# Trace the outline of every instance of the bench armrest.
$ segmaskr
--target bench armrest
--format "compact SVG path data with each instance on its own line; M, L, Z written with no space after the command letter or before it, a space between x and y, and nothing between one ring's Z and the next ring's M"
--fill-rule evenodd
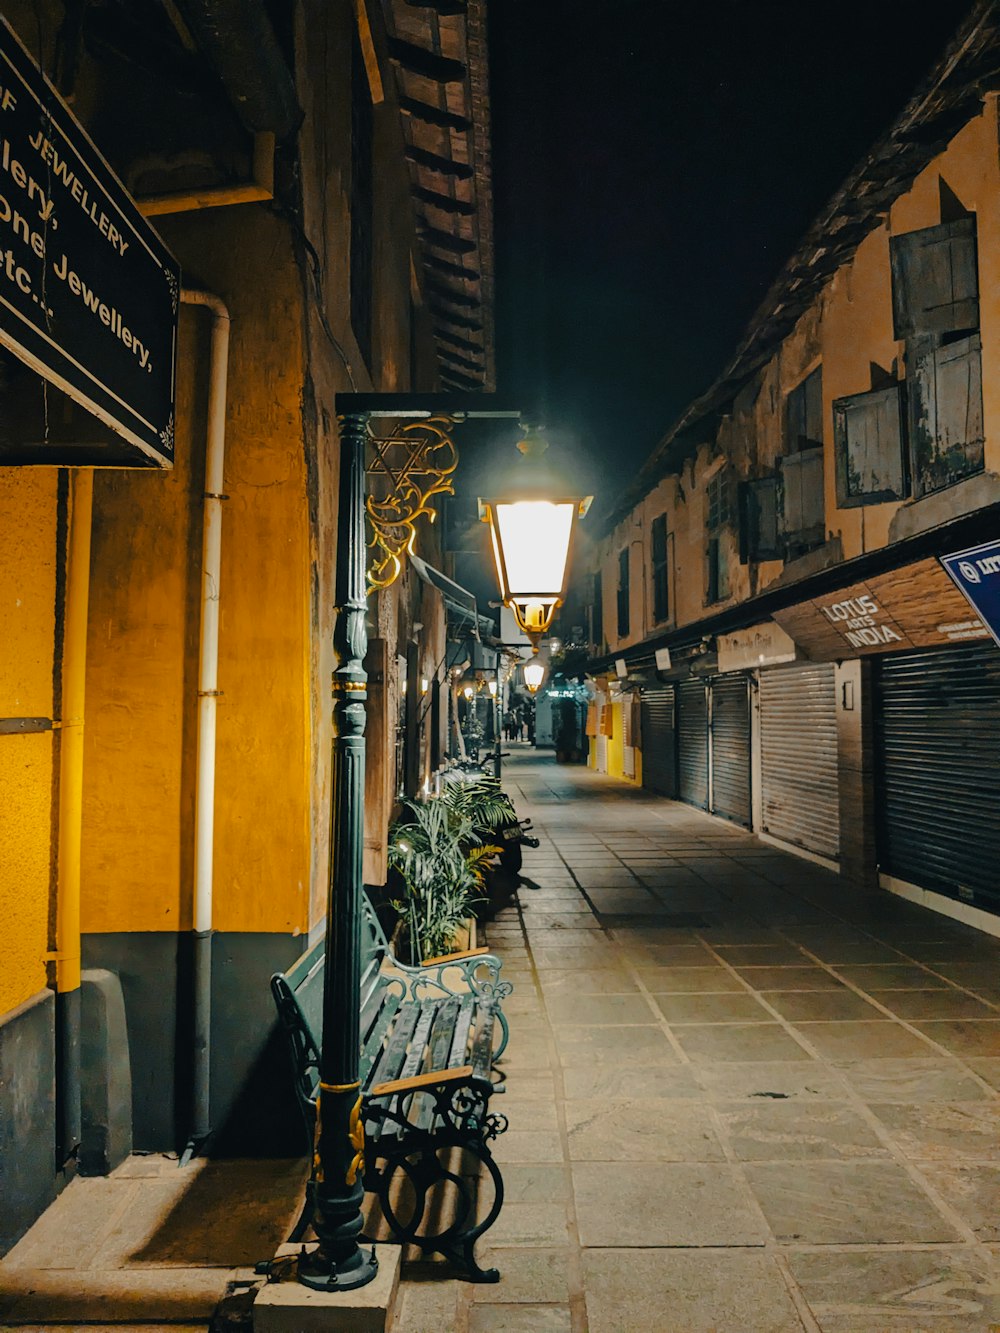
M456 963L476 957L480 957L491 952L487 946L483 946L476 949L426 958L422 960L421 966L425 967L451 963Z
M370 1089L367 1094L368 1098L382 1097L436 1086L452 1082L467 1080L473 1076L473 1068L470 1064L456 1068L442 1071L435 1071L407 1078L399 1079L379 1084Z

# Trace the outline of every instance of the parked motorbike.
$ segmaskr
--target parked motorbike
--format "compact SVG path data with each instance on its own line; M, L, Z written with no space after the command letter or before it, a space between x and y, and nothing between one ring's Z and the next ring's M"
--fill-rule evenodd
M489 821L483 820L481 831L502 848L491 877L496 883L491 886L491 902L494 896L492 889L499 889L508 902L520 883L524 847L539 847L539 839L532 834L532 820L519 818L509 795L502 790L492 771L492 760L457 760L442 773L442 781L446 784L490 784Z

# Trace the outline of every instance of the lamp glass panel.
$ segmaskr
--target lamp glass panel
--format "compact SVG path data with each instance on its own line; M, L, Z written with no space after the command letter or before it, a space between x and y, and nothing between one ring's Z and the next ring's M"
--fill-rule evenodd
M562 591L575 508L574 502L521 501L513 503L497 503L495 507L496 525L506 567L509 595L513 597L526 593L547 594L558 597Z
M533 692L540 686L543 678L545 669L543 664L534 662L525 665L523 669L524 673L525 682L528 688Z

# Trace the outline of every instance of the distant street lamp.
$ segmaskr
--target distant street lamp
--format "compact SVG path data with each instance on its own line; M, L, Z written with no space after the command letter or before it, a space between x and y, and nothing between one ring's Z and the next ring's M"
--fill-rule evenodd
M544 457L548 444L540 430L532 426L517 446L524 459L493 497L479 499L480 519L489 524L502 601L512 609L519 628L530 638L537 652L538 641L550 626L555 611L564 599L568 565L576 520L586 515L593 497L584 497L546 462Z
M526 687L532 695L536 694L542 683L545 673L545 665L541 662L532 660L525 664L523 671Z

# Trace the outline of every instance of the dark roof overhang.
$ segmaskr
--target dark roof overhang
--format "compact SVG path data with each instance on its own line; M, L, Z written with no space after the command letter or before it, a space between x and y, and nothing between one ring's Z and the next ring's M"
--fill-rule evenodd
M494 308L494 272L486 0L382 0L390 58L393 66L421 254L420 284L432 314L441 374L455 382L455 360L448 346L460 345L466 358L458 385L463 391L495 389Z

